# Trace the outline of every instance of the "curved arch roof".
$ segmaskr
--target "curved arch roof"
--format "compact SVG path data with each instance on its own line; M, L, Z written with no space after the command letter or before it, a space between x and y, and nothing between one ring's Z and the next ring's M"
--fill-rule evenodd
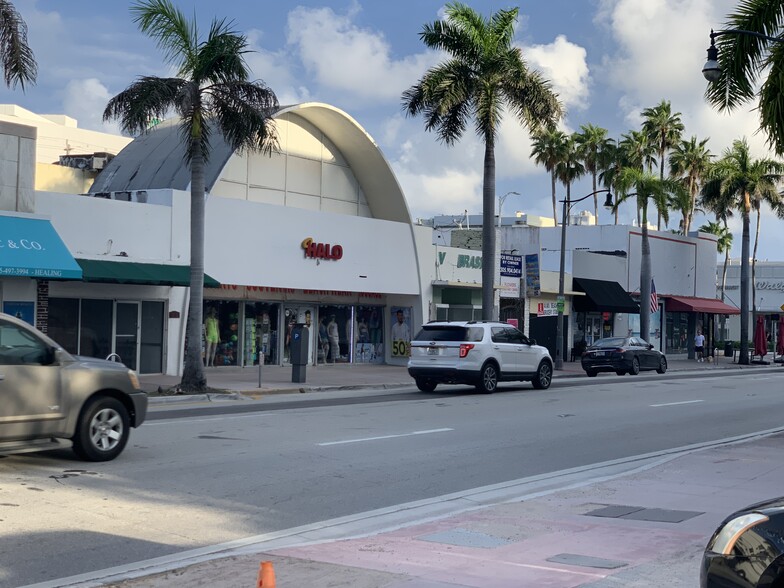
M327 104L313 102L282 107L274 114L276 118L285 114L302 118L320 130L341 152L363 190L373 217L378 219L410 223L411 217L402 191L392 170L375 141L353 118L343 111ZM187 190L190 183L190 172L183 163L184 145L176 119L162 123L136 138L121 151L97 177L89 191L91 193L157 189ZM209 192L220 178L223 170L234 151L216 130L211 137L211 153L205 169L206 188Z

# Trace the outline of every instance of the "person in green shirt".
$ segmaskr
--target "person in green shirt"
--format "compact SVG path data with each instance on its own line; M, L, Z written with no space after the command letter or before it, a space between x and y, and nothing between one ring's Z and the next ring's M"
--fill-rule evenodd
M210 367L214 366L214 359L220 339L220 328L216 310L213 306L208 311L205 321L205 335L206 347L205 362L206 366Z

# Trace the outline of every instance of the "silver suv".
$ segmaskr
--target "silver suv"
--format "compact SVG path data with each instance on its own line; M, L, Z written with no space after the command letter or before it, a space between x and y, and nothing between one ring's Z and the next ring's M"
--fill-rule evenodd
M122 364L88 357L72 356L45 335L19 319L0 313L0 455L50 449L60 446L62 440L70 443L78 456L89 461L108 461L119 455L128 441L130 428L139 426L145 419L147 408L147 394L140 389L137 374Z
M452 322L431 322L425 325L411 343L411 354L408 363L408 372L415 380L420 391L432 392L439 383L475 385L480 392L491 393L495 391L500 381L531 381L535 389L546 389L552 384L553 364L547 348L536 345L536 340L530 340L520 331L508 324L499 322L456 321Z

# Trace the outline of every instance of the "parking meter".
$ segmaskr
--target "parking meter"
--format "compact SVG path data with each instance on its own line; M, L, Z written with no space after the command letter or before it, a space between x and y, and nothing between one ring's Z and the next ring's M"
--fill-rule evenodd
M290 360L292 364L292 382L297 383L304 383L306 380L306 368L309 358L309 329L303 324L297 324L292 327L290 346Z

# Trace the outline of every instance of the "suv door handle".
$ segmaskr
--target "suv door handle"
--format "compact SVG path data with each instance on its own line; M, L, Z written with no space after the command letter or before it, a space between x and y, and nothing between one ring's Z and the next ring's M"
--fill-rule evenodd
M4 374L0 374L0 380L4 380L5 379L5 375Z
M493 348L496 349L500 349L500 346L496 345L494 345Z

